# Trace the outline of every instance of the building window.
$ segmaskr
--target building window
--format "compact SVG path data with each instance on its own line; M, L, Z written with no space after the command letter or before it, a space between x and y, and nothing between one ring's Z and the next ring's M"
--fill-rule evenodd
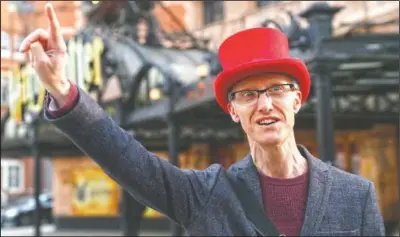
M10 36L7 32L1 31L1 49L4 50L9 50L11 49L11 45Z
M12 81L11 74L9 71L1 71L1 105L6 105L8 104L9 96L8 94L9 90L8 84L11 79Z
M224 19L224 1L203 1L203 13L204 23L205 25L216 21L220 21Z
M34 10L34 5L29 1L8 1L8 11L11 12L15 13L15 12L24 14L27 13L32 13L35 9Z
M262 0L260 1L256 1L257 5L257 7L263 7L269 5L269 4L278 2L280 1L272 1L266 0Z
M2 177L1 178L1 182L2 190L4 190L8 193L15 193L22 192L24 188L24 166L22 161L12 160L1 160L1 173Z

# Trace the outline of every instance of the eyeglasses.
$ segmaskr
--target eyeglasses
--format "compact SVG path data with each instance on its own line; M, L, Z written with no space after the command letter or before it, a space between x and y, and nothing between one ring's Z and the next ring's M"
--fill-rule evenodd
M266 93L268 97L269 97L274 100L283 98L288 92L297 90L297 89L294 84L281 84L277 85L274 85L268 88L261 90L243 90L231 92L229 95L229 100L239 105L249 105L257 103L259 98L262 93Z

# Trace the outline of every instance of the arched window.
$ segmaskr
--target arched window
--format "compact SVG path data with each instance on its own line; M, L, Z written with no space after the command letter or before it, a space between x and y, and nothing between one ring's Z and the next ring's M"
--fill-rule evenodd
M150 68L142 79L138 88L137 95L135 102L135 108L144 106L149 105L154 102L162 100L164 97L163 89L165 81L165 78L161 71L157 68L155 67L151 67L153 68Z

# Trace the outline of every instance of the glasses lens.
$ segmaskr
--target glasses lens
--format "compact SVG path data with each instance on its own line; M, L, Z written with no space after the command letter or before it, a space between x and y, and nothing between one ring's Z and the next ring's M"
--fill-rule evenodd
M285 95L288 92L292 90L292 85L290 84L285 84L283 85L277 85L272 87L267 90L267 93L270 97L275 98L281 97Z
M257 91L247 90L246 91L242 91L235 93L234 97L234 101L238 104L248 104L253 102L257 100L258 96L258 92Z
M267 94L269 98L278 100L284 97L289 91L293 91L294 89L293 85L291 84L282 84L280 85L275 85L265 90L248 90L238 91L233 93L231 99L237 104L243 105L247 105L252 104L257 102L259 97L259 93L263 93L263 91Z

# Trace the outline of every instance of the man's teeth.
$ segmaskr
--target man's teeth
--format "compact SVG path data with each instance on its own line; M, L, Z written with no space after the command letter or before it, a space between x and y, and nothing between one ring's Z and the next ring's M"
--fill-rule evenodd
M263 121L259 121L258 124L263 125L269 125L277 121L275 120L261 120Z

